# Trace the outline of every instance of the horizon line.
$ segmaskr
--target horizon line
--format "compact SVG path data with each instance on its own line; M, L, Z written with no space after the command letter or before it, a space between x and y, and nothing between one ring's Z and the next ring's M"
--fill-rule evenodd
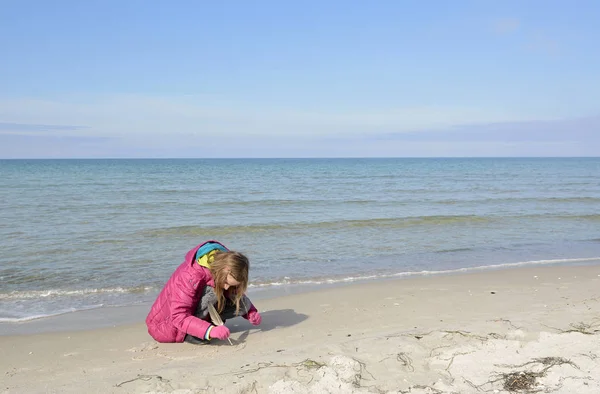
M311 159L329 159L333 160L338 159L554 159L573 159L600 158L600 155L596 156L358 156L336 157L323 156L305 157L300 156L288 157L66 157L62 158L58 157L46 157L30 158L26 157L6 158L0 158L0 160L94 160L273 160L296 159L308 160Z

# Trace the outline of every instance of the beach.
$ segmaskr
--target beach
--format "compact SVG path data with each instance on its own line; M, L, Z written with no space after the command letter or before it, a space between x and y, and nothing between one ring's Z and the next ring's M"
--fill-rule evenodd
M518 388L557 393L598 393L600 388L600 265L542 266L364 282L256 301L264 321L258 329L239 317L226 323L231 330L233 347L225 340L203 345L157 343L148 335L143 321L101 329L0 336L2 392L7 393L272 393L477 393L481 392L506 393Z
M600 58L597 54L600 2L587 1L568 8L557 2L378 2L186 2L182 8L165 2L4 2L0 18L0 186L0 393L346 394L600 394L600 106Z

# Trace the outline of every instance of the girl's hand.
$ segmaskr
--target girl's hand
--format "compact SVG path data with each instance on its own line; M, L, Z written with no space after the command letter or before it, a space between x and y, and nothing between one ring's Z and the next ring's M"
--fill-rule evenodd
M209 333L210 338L216 338L222 340L228 339L230 335L230 331L225 325L221 325L219 326L215 326L211 329L210 334Z
M254 308L252 308L248 313L248 320L252 325L257 326L261 324L262 318L258 311Z

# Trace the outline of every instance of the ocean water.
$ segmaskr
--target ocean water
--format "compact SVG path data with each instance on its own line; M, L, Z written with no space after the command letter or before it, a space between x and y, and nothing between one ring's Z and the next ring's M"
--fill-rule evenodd
M81 310L150 303L189 249L207 239L217 239L232 249L244 252L251 260L251 292L307 284L341 283L376 278L486 269L538 264L600 264L600 158L480 158L476 159L229 159L97 160L0 160L0 322L9 324Z

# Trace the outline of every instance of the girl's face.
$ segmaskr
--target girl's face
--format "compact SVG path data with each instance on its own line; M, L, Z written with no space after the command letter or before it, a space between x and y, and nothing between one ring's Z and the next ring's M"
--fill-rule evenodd
M229 274L228 273L226 282L223 284L223 288L224 290L228 290L231 287L235 287L239 285L240 283L231 276L231 274Z

